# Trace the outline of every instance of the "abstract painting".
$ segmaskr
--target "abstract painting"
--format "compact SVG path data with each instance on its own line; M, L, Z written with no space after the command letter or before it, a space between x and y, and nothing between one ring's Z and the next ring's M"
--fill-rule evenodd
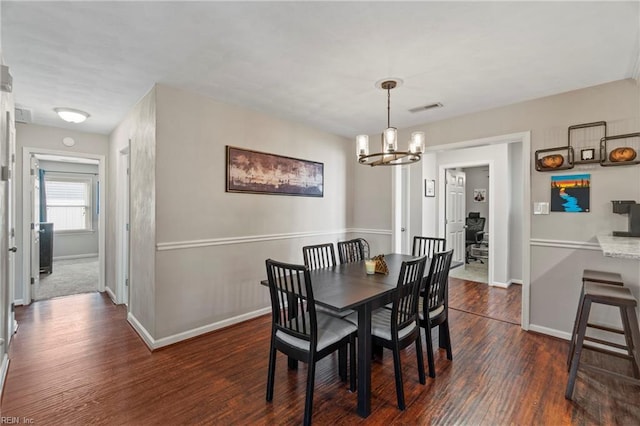
M577 174L573 175L551 176L551 212L589 212L590 206L590 174Z
M227 176L226 187L226 192L241 192L267 194L304 196L315 197L323 197L324 171L323 163L304 160L229 146L227 146L226 165Z

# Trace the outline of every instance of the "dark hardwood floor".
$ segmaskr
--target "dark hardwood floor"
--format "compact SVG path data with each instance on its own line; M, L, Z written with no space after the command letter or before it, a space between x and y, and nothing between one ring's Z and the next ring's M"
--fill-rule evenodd
M274 399L271 404L265 401L270 316L261 317L150 353L128 324L124 307L112 304L106 295L92 293L38 302L15 310L20 325L9 350L11 361L1 405L1 415L25 417L40 425L166 425L220 424L225 425L263 424L300 424L304 409L306 366L302 365L298 371L287 370L285 356L278 355ZM508 321L491 319L486 315L491 309L475 313L476 293L465 307L461 290L468 284L456 283L451 286L451 304L455 299L457 308L449 310L454 360L449 362L442 350L436 354L437 377L423 386L418 383L414 348L403 350L402 358L407 408L404 412L397 410L392 358L388 352L374 361L372 369L372 413L366 420L356 415L356 397L337 376L337 359L334 355L318 363L314 403L314 423L319 424L463 424L467 425L528 424L640 424L640 388L580 372L575 391L575 402L565 401L567 342L521 329ZM487 296L487 303L492 303L497 297ZM625 363L616 358L608 363Z
M521 322L521 300L522 294L520 285L512 285L507 289L489 286L485 283L479 283L451 277L449 280L449 308L519 325Z

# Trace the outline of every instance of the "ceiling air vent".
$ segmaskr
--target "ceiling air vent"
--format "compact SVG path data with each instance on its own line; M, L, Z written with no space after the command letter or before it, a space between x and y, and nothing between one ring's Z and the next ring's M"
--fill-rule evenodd
M28 124L32 122L32 114L31 110L25 108L17 107L15 109L15 121L17 122L24 123Z
M435 103L434 103L409 109L410 112L415 113L420 112L431 109L444 107L443 106L443 104L439 102Z

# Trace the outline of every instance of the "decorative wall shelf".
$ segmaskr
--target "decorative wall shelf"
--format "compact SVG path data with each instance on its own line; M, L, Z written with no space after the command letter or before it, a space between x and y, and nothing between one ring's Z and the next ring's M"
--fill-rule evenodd
M625 139L640 138L640 132L633 133L613 136L611 136L602 138L600 142L600 158L601 156L600 164L605 167L614 166L635 165L640 164L640 159L638 159L636 150L626 145L623 147L616 147L612 148L608 143L608 141L620 140ZM632 150L632 156L629 160L611 161L611 153L617 149L622 150Z
M628 144L623 144L627 139L640 138L640 132L621 135L607 136L607 125L605 121L587 123L569 126L567 137L567 145L557 147L535 150L535 167L538 172L549 172L572 169L576 165L599 164L604 167L613 166L633 165L640 164L640 157L637 157L637 150ZM616 161L611 159L617 155L620 158L628 157L627 161L623 159ZM592 136L600 127L602 136ZM583 138L579 141L576 135L581 129ZM591 135L585 133L591 131ZM599 147L596 145L599 140ZM639 148L640 144L636 143Z

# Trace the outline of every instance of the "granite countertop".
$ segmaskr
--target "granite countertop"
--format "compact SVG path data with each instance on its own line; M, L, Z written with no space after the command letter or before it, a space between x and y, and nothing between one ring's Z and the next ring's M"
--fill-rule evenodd
M597 239L603 252L603 256L640 260L640 238L632 237L615 237L610 234L602 234L597 235Z

